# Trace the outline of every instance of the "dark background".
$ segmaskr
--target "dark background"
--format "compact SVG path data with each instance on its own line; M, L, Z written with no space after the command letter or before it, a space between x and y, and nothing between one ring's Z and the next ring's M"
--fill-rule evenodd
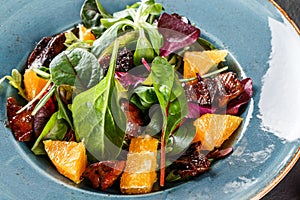
M272 191L265 196L262 200L300 200L300 160L299 160L292 170L289 173ZM299 28L300 26L300 0L275 0L283 9L297 25ZM300 57L300 53L299 51L299 55Z

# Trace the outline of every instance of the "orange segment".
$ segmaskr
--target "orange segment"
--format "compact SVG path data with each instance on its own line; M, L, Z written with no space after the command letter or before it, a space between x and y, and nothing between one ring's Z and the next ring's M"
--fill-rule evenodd
M79 25L79 39L82 41L95 41L96 39L95 35L91 32L91 29L87 29L85 26L81 25Z
M205 51L197 51L185 52L184 57L184 72L183 74L184 78L191 78L196 76L196 73L200 73L198 74L203 75L206 73L213 67L220 63L220 62L225 61L225 57L227 56L227 51L225 50L209 50Z
M121 192L127 194L141 194L148 193L152 191L152 187L153 183L157 180L157 176L155 171L151 171L153 172L141 173L125 173L125 171L122 175L121 180L120 186L121 184Z
M24 77L24 81L23 81L25 89L26 94L28 99L30 100L34 98L34 97L38 95L45 86L47 83L49 81L38 76L37 75L32 69L29 69L25 71Z
M139 194L151 192L153 185L157 178L156 169L157 164L156 160L158 144L158 140L148 135L147 135L134 138L130 141L129 152L127 156L126 166L120 180L120 188L122 193L129 194Z
M139 153L152 152L156 152L157 150L157 146L158 140L154 138L149 136L149 135L144 136L146 137L141 137L133 138L130 143L129 150L130 153Z
M216 147L217 148L221 146L225 140L227 140L232 134L239 126L242 121L242 118L237 116L230 115L210 114L206 114L201 116L201 117L194 121L194 125L196 128L196 134L192 142L196 142L201 141L203 150L212 150Z
M84 171L85 171L87 164L87 160L86 151L84 146L82 142L80 143L75 142L59 141L46 140L44 143L45 147L45 151L46 151L48 156L58 171L60 173L70 179L76 183L80 183L81 181L81 176Z

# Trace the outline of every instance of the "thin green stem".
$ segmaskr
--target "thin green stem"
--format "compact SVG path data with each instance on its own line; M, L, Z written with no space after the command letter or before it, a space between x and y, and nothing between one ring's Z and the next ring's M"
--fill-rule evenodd
M228 66L226 66L218 70L214 71L210 73L205 74L200 77L204 78L208 78L217 74L219 74L223 72L228 70ZM184 79L180 79L181 84L182 83L185 83L193 81L198 79L198 77L191 77L193 78Z
M18 111L17 112L16 114L18 114L22 112L28 108L36 101L41 98L48 88L52 82L50 79L47 83L37 96L36 96L30 101L22 108Z

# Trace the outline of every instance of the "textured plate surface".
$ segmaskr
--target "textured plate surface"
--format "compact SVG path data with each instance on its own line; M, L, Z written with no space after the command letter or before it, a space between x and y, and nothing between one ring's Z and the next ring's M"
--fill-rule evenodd
M203 36L219 47L229 50L241 66L246 76L253 78L254 88L254 96L243 116L245 120L242 133L234 145L235 152L229 157L214 164L210 171L194 180L167 190L150 194L135 196L139 199L246 199L257 197L262 194L276 182L275 180L287 171L299 156L300 132L300 81L299 77L300 69L298 60L300 49L300 36L277 8L268 0L225 0L221 2L217 0L165 0L161 1L167 12L176 12L187 17L194 23L201 28ZM1 164L0 181L0 199L98 199L111 198L130 199L134 196L127 196L110 195L89 189L82 185L75 185L57 173L50 163L42 157L37 157L32 154L26 145L16 142L9 129L5 128L4 122L6 118L5 109L6 98L14 92L11 88L7 86L0 88L0 160ZM80 21L79 12L83 1L73 0L57 1L35 0L4 1L0 0L0 77L10 73L13 68L21 69L28 55L35 45L42 37L58 33L72 26ZM127 4L133 3L133 0L111 1L103 0L104 7L111 12L121 9Z

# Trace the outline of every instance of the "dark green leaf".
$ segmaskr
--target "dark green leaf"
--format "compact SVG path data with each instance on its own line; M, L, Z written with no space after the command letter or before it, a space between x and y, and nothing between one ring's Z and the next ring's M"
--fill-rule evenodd
M172 92L175 74L174 70L171 65L167 62L167 60L161 57L156 57L152 63L151 72L150 77L151 75L151 80L153 81L153 85L158 99L163 111L164 115L167 116L167 110L166 110L169 104Z
M180 175L175 173L175 170L173 170L169 172L166 178L166 181L169 182L173 182L178 181L182 179Z
M175 157L179 155L185 151L188 148L192 141L195 135L196 131L195 127L193 124L193 120L187 120L182 124L180 126L173 134L169 139L169 141L167 144L167 148L171 148L172 150L166 155L169 157Z
M150 75L155 91L157 97L161 108L163 121L161 137L161 151L160 155L161 169L163 170L165 169L166 157L165 153L169 147L166 144L170 136L173 136L174 131L179 130L179 126L183 119L186 115L187 111L187 104L183 89L179 81L174 69L167 60L161 57L156 57L152 63L151 71ZM164 172L162 172L160 178L160 185L164 187L164 182L165 178L164 176ZM173 147L172 152L176 153L177 147L175 150Z
M105 29L104 28L101 24L100 19L103 17L98 9L96 2L97 0L85 0L85 1L82 6L80 14L82 21L85 27L92 29L93 33L97 36L95 37L99 37Z
M56 56L50 64L51 79L56 86L62 85L66 85L75 86L78 90L83 91L96 85L101 79L102 75L99 64L96 57L90 53L86 50L79 48L69 51L65 51Z
M205 50L212 50L216 49L216 48L213 44L206 40L202 38L198 38L197 41Z
M154 89L153 87L141 86L139 87L137 87L134 91L134 93L130 100L130 101L142 110L144 111L149 109L152 105L157 104L158 104L158 100Z

